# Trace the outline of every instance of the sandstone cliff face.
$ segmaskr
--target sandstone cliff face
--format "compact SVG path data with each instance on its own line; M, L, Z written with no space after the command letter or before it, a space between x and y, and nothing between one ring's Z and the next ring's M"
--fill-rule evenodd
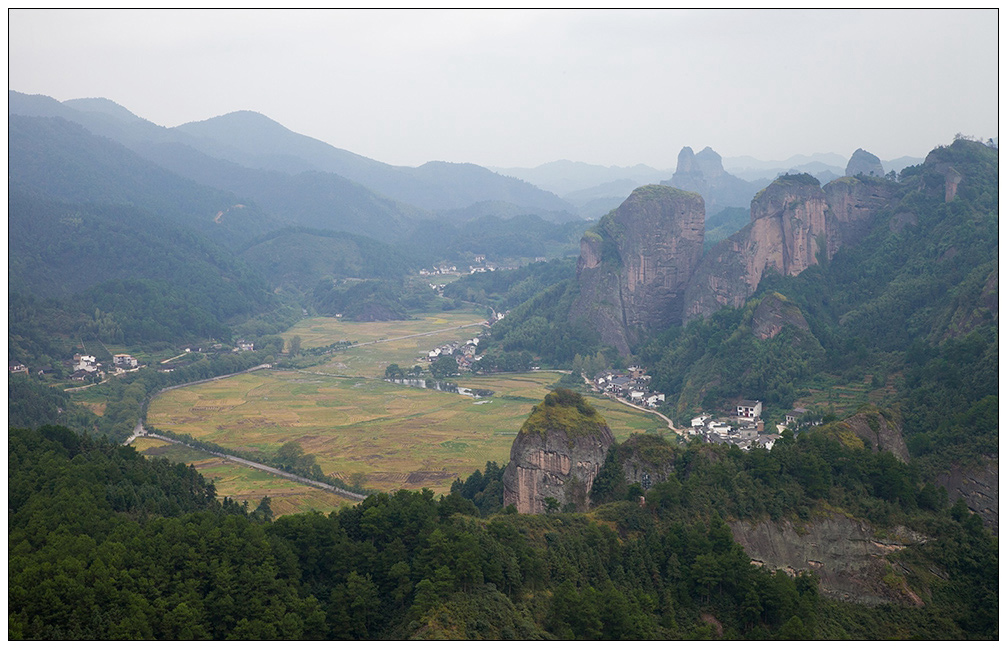
M561 507L571 502L583 511L589 503L588 496L594 480L604 463L608 449L614 441L611 431L601 416L582 400L580 396L566 390L558 390L548 396L545 401L534 409L515 439L511 449L510 460L503 477L504 507L514 503L519 513L536 514L546 512L546 498L554 498ZM556 398L559 392L567 393Z
M763 340L772 339L781 332L787 324L800 330L809 331L809 325L798 307L787 300L781 294L773 293L764 297L753 314L752 323L752 333L759 339Z
M623 354L627 353L637 331L681 322L685 289L702 253L704 234L704 204L701 196L666 186L648 185L636 189L622 205L601 220L595 231L587 232L581 241L581 254L577 267L580 294L571 311L571 318L584 320L601 333L602 342L613 345Z
M751 204L751 223L737 233L718 244L704 256L685 295L685 321L708 315L725 306L740 307L754 292L766 272L773 271L788 275L796 275L817 262L817 255L824 252L827 235L826 218L827 205L825 195L816 179L805 174L794 176L782 176L755 197Z
M737 233L713 247L702 259L686 292L684 311L684 321L710 315L723 306L740 307L754 292L767 271L793 276L818 263L820 254L832 258L841 247L855 244L871 231L880 210L893 206L898 184L886 180L868 177L840 178L822 188L812 176L802 174L794 176L781 176L751 201L751 223Z
M836 599L872 605L891 603L922 605L922 599L904 583L905 568L896 560L889 560L888 556L910 545L925 542L925 537L903 527L887 530L881 539L867 523L841 515L834 515L829 518L812 520L797 527L790 521L756 523L740 521L729 523L734 539L756 563L772 570L781 569L792 575L804 571L815 572L820 578L820 589L823 595Z
M861 174L865 176L884 177L884 170L882 164L879 158L865 150L860 148L854 152L847 165L845 173L846 176L856 176Z
M998 457L984 457L981 464L964 467L954 466L949 472L937 477L936 483L946 488L951 502L960 497L964 499L969 509L981 516L985 524L989 526L994 534L998 535Z
M827 222L827 251L829 259L833 257L840 247L852 245L858 242L870 232L878 212L882 209L894 206L893 202L898 186L893 182L863 178L846 177L828 183L823 189L828 207Z
M873 448L873 452L888 451L904 463L908 463L910 456L903 437L900 424L872 407L869 411L861 411L855 415L842 421L854 434L868 443Z

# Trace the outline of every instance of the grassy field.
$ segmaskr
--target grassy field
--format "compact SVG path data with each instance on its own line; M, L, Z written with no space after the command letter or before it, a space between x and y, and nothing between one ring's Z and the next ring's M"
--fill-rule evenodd
M355 342L366 342L426 333L442 329L483 322L485 318L485 308L467 308L450 311L441 311L416 315L415 319L380 322L354 322L336 318L316 317L302 320L283 334L283 338L288 342L292 336L301 335L301 348L321 347L343 340Z
M478 324L485 321L485 313L478 309L461 309L452 311L423 314L412 320L384 322L351 322L333 318L311 318L301 322L282 335L287 344L294 335L300 335L302 349L325 346L340 341L352 341L362 345L329 355L323 364L314 369L320 372L340 376L383 377L387 365L394 363L406 370L416 364L426 364L427 353L438 346L451 341L463 342L479 335L483 329Z
M168 392L157 398L148 409L149 424L210 441L228 448L272 452L288 441L298 441L307 453L315 454L323 470L348 482L382 490L428 487L437 492L446 492L455 478L466 476L489 461L507 462L513 438L533 406L541 400L561 374L548 372L475 378L459 381L461 385L494 390L494 396L481 399L397 385L374 379L334 377L295 371L258 372ZM609 400L591 397L619 440L639 431L666 432L666 424L656 417Z
M217 457L197 450L151 438L139 438L132 445L144 455L152 458L157 457L180 463L191 464L203 475L214 482L219 496L226 496L238 502L247 501L250 509L254 509L264 496L271 497L271 508L275 516L314 510L327 513L355 502L327 492L284 479L265 472L227 462Z

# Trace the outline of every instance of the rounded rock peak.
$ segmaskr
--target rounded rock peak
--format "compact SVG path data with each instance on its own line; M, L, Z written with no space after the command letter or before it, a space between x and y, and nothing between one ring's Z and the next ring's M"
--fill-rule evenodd
M853 176L860 175L880 177L884 177L884 170L881 162L878 157L862 148L858 148L853 154L848 163L845 172L846 176Z

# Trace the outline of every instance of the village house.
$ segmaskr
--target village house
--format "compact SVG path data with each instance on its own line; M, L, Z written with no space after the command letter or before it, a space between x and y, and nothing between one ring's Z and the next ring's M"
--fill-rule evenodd
M28 374L28 369L25 365L18 363L13 363L8 366L10 374L17 374L21 373Z
M648 407L653 408L657 408L661 404L665 402L665 394L657 392L659 393L651 393L644 397L644 399Z
M75 363L72 370L77 371L94 372L98 370L100 364L96 362L95 356L75 354L74 359Z
M690 423L692 428L704 428L707 422L711 420L711 416L707 414L703 414L699 416L692 419Z
M138 367L138 361L132 356L128 354L115 354L113 357L113 362L114 366L128 369Z
M757 445L766 449L771 450L777 440L778 441L781 437L781 435L775 434L771 434L769 435L759 435L757 439Z
M805 417L810 412L807 409L798 407L793 409L785 415L785 426L792 430L796 430L804 425L821 425L823 421L819 418L815 418L814 420L806 421L802 424L800 423L800 419Z
M759 418L762 412L762 405L761 401L741 400L737 406L737 417L741 419L753 420Z
M237 351L254 351L254 344L241 339L236 342L237 346L234 350Z

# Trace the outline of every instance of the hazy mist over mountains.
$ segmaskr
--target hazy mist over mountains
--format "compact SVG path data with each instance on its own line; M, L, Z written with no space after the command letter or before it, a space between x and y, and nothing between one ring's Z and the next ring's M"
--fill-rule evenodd
M441 212L455 220L484 213L487 207L505 217L520 213L536 214L552 221L598 218L618 205L635 187L663 182L674 176L675 169L658 169L642 164L630 167L606 166L560 160L530 168L482 167L474 164L429 162L417 167L392 166L336 147L309 136L293 132L267 116L251 111L241 111L169 128L154 124L107 98L82 98L59 102L43 95L30 95L9 91L9 111L14 115L58 117L81 124L94 133L115 140L141 156L190 179L252 197L278 215L313 226L327 226L310 215L311 208L302 204L311 193L330 192L325 183L360 184L360 190L347 185L338 195L360 193L359 199L378 203L409 218L421 218L423 213ZM749 156L722 159L723 170L760 188L782 173L811 173L824 183L842 175L848 159L834 153L794 156L784 161L768 161ZM922 159L906 157L884 162L885 169L899 170ZM382 198L363 198L363 186ZM385 226L368 233L389 232ZM356 225L349 230L365 233Z

